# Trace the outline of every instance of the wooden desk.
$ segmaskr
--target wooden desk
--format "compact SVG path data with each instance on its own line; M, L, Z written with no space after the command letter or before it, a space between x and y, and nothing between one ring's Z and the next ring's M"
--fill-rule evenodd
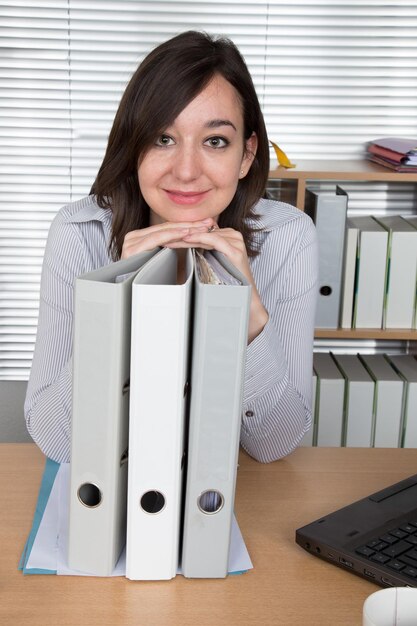
M53 576L25 576L17 570L18 560L30 527L44 463L44 457L33 444L0 444L0 481L2 500L0 511L0 623L4 626L119 626L298 626L360 626L363 601L379 587L308 554L294 543L295 529L333 510L417 472L417 450L402 450L301 448L284 460L268 465L259 464L241 452L236 505L237 517L254 564L255 569L241 576L231 576L224 580L188 580L179 575L172 581L150 582L132 582L122 577L101 579L97 578Z

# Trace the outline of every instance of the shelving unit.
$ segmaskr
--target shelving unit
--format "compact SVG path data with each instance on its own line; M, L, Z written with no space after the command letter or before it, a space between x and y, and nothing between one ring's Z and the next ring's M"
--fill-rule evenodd
M369 329L316 329L315 334L315 338L342 339L373 339L377 340L381 339L392 340L417 341L417 330L407 329L391 329L387 330L381 329Z
M416 183L416 214L417 212L417 173L401 173L395 172L366 160L347 161L309 160L298 162L295 168L289 169L278 167L270 171L269 177L270 181L280 180L283 184L282 199L289 201L296 205L300 210L304 210L306 189L309 184L320 181L331 181L398 182ZM314 336L318 339L364 339L409 341L417 342L417 330L403 329L317 329Z
M294 181L296 186L296 205L299 209L304 210L305 197L306 187L309 182L322 180L355 181L400 182L406 182L417 183L417 173L401 173L395 172L366 160L347 161L309 160L307 161L298 162L296 168L291 169L287 169L280 167L270 171L269 176L270 180Z

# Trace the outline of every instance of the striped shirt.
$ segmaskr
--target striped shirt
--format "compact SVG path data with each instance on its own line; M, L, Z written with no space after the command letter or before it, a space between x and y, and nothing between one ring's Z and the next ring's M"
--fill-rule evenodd
M248 345L244 387L244 397L240 440L244 449L258 461L269 462L285 456L296 447L311 424L312 363L315 309L317 296L318 260L315 229L308 215L287 204L262 198L255 207L260 217L255 226L263 229L254 236L261 252L249 262L262 301L269 314L269 320L260 334ZM77 276L112 262L108 249L111 232L112 211L99 208L92 196L62 207L52 222L45 251L42 272L37 337L25 404L25 417L29 433L45 454L58 462L69 462L70 456L72 397L72 359L74 283Z

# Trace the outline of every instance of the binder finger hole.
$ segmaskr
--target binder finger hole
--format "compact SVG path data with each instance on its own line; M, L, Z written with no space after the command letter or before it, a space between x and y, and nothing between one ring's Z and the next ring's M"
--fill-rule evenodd
M140 501L140 505L145 512L152 514L158 513L164 508L165 504L165 498L162 493L152 490L143 494Z
M320 294L324 296L328 296L331 295L332 292L332 288L329 286L325 285L320 288Z
M213 514L219 512L222 508L224 504L224 498L222 494L218 491L214 490L207 490L200 495L197 501L198 506L201 511L206 514Z
M99 488L95 485L91 483L85 483L79 487L77 494L80 501L83 505L90 508L94 508L100 505L102 498L102 494Z

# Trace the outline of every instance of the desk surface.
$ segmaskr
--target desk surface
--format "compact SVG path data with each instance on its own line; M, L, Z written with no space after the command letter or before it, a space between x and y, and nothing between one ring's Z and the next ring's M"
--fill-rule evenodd
M5 626L99 626L296 626L301 624L310 626L360 626L364 599L380 587L307 554L294 543L295 529L329 512L417 472L417 450L301 448L285 459L268 465L259 464L241 452L236 503L237 518L254 564L255 569L241 576L232 576L222 580L188 580L179 575L172 581L150 582L134 582L121 577L107 579L58 576L25 576L17 570L17 563L30 527L45 459L34 444L0 444L0 484L3 502L0 511L0 623Z

